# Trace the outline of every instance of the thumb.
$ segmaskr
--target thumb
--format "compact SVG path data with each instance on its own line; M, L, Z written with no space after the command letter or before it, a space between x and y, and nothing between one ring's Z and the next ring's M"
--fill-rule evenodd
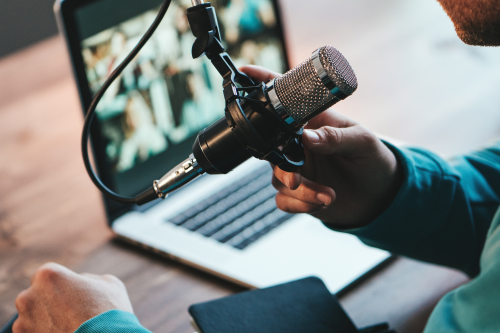
M277 77L281 76L282 75L262 67L253 65L246 65L239 68L240 71L246 74L251 78L256 81L261 82L267 82Z
M372 146L372 143L377 139L374 135L360 126L355 126L344 128L337 128L329 126L325 126L318 129L305 129L302 137L305 148L312 152L322 155L340 154L343 155L354 155L359 153Z

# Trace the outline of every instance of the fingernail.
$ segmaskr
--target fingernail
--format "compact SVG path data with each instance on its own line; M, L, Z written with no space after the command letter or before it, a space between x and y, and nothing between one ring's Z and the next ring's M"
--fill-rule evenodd
M285 175L284 180L284 185L288 188L290 188L290 177L286 177Z
M318 201L325 205L325 206L329 206L330 205L332 200L330 196L330 195L323 193L318 193L316 197Z
M292 173L286 177L285 178L285 185L290 189L291 189L291 185L296 183L297 181L297 175L296 173Z
M318 135L315 131L306 129L304 132L312 143L317 143L321 140L320 139Z

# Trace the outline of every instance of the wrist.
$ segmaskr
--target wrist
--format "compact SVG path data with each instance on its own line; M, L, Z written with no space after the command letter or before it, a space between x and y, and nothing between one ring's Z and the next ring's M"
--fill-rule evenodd
M131 332L131 331L139 333L149 333L151 332L142 327L136 316L128 311L118 310L111 310L100 314L88 320L79 327L74 333L96 333L119 332Z
M385 186L383 186L383 190L377 197L373 210L369 216L360 227L367 226L381 216L386 211L390 208L401 189L405 179L405 174L404 169L396 148L391 144L383 140L379 140L383 146L383 149L387 158L387 165L388 175L385 182Z

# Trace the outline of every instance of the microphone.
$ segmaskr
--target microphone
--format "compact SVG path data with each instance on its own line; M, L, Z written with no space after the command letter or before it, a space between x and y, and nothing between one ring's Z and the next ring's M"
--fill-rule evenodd
M226 53L222 42L215 9L203 0L192 0L193 6L187 9L187 17L195 39L192 50L193 59L206 55L223 79L223 92L226 103L225 116L209 127L200 132L193 146L192 153L186 160L170 171L159 180L154 181L152 186L134 197L125 197L110 190L102 181L94 171L88 156L88 143L91 125L96 113L96 107L109 87L137 55L159 26L169 7L171 0L164 0L156 18L142 38L126 58L111 74L97 93L87 111L82 132L81 149L85 167L89 176L98 189L109 198L124 204L145 204L167 195L203 174L226 174L247 160L252 157L267 161L287 172L295 171L305 164L305 154L301 139L304 127L309 120L341 100L351 95L357 88L357 82L355 74L347 61L340 52L331 46L326 46L314 51L310 58L282 76L267 83L255 84L253 80L237 69L230 56Z
M154 182L154 191L142 197L137 203L141 205L158 198L164 198L170 193L203 174L226 174L250 158L253 157L268 161L286 171L295 171L303 165L305 160L301 138L304 126L314 117L354 93L358 86L355 74L345 57L333 46L325 46L313 52L311 57L279 78L258 85L235 88L234 96L228 99L224 117L200 132L193 146L193 154L159 180Z
M276 113L288 124L296 129L305 125L309 120L338 102L353 94L358 85L354 72L346 59L338 50L331 46L325 46L315 51L310 58L299 65L271 83L268 94Z

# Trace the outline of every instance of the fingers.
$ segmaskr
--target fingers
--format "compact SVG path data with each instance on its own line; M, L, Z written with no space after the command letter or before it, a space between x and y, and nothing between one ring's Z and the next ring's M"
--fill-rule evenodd
M99 289L104 288L107 292L111 292L113 290L119 293L123 293L127 295L126 287L122 280L117 277L113 275L108 274L104 275L99 275L87 273L84 273L80 275L84 279L88 279L87 282L95 288ZM133 312L130 305L130 308L129 312Z
M40 267L31 279L33 287L42 286L48 283L57 284L64 280L75 279L77 280L82 278L95 281L100 281L113 284L122 286L123 282L115 276L109 274L103 275L99 275L88 273L78 274L67 268L61 265L53 263L46 263Z
M309 180L296 173L291 173L285 172L275 166L275 174L273 175L272 184L278 191L276 198L276 203L278 208L286 212L295 214L302 213L307 213L312 214L327 208L335 201L336 197L335 193L332 189Z
M277 166L273 166L274 175L273 179L275 177L283 184L290 189L293 190L297 189L300 186L302 178L300 174L299 173L295 173L287 172L282 170L278 167Z
M311 119L306 126L307 129L317 129L324 126L328 126L340 128L345 128L354 126L358 124L353 120L342 114L335 111L335 110L331 108Z
M110 274L105 274L107 275L98 276L99 278L107 283L114 285L123 289L126 289L124 284L122 280L115 276Z
M317 129L305 129L302 138L305 148L314 153L324 155L339 154L349 156L353 156L365 152L369 149L374 146L377 139L373 134L362 127L362 126L357 125L345 128L339 128L328 126L324 126Z
M90 273L81 273L82 276L90 279L97 280L102 280L102 276Z
M279 192L276 196L276 203L278 208L283 211L289 213L295 214L306 213L310 214L315 213L324 209L328 207L323 205L313 204L308 203L286 195Z
M372 149L379 142L375 135L351 119L331 109L329 109L309 121L305 128L302 140L305 148L314 153L323 155L338 154L349 156L353 156L357 154L364 154Z
M109 274L104 275L100 275L89 273L83 273L79 275L83 276L81 277L87 278L93 280L110 282L114 282L113 283L118 281L122 282L117 277Z
M320 205L329 206L334 202L336 197L335 193L332 189L327 187L311 181L307 179L303 178L299 187L294 190L292 190L286 186L280 181L275 177L273 177L272 184L280 193L289 197L294 198L303 202L314 205Z
M71 275L75 273L64 267L54 263L47 263L40 267L32 277L31 282L31 287L25 290L18 295L15 302L19 317L14 324L13 329L13 333L34 332L37 323L47 314L45 310L48 305L54 298L53 296L47 299L45 296L50 295L57 295L59 298L65 294L60 292L60 286L64 284ZM53 324L53 321L47 321L47 323ZM52 331L47 329L41 331Z
M32 284L34 287L39 284L43 286L48 283L56 284L63 279L71 278L77 276L77 274L65 267L61 265L54 263L46 263L39 268L33 276L31 280Z
M29 324L32 322L33 314L35 310L36 306L36 300L33 293L32 287L21 292L17 297L15 301L15 306L19 315L12 327L12 332L17 333L34 332L33 327Z
M27 332L73 332L87 320L107 311L117 309L134 313L124 284L117 278L111 275L104 275L100 276L91 274L80 275L62 266L52 263L48 263L39 268L33 277L32 286L20 294L16 300L16 304L19 314L19 323L16 322L15 333ZM61 328L55 331L54 327Z
M267 82L277 77L281 77L281 74L274 72L259 66L249 65L245 65L238 69L242 72L248 75L249 77L258 82Z
M14 323L12 327L12 332L15 333L22 333L29 332L29 330L25 327L19 318L18 318Z
M15 306L19 314L29 313L33 303L31 299L31 293L30 289L25 289L27 290L22 291L17 297L15 301Z

